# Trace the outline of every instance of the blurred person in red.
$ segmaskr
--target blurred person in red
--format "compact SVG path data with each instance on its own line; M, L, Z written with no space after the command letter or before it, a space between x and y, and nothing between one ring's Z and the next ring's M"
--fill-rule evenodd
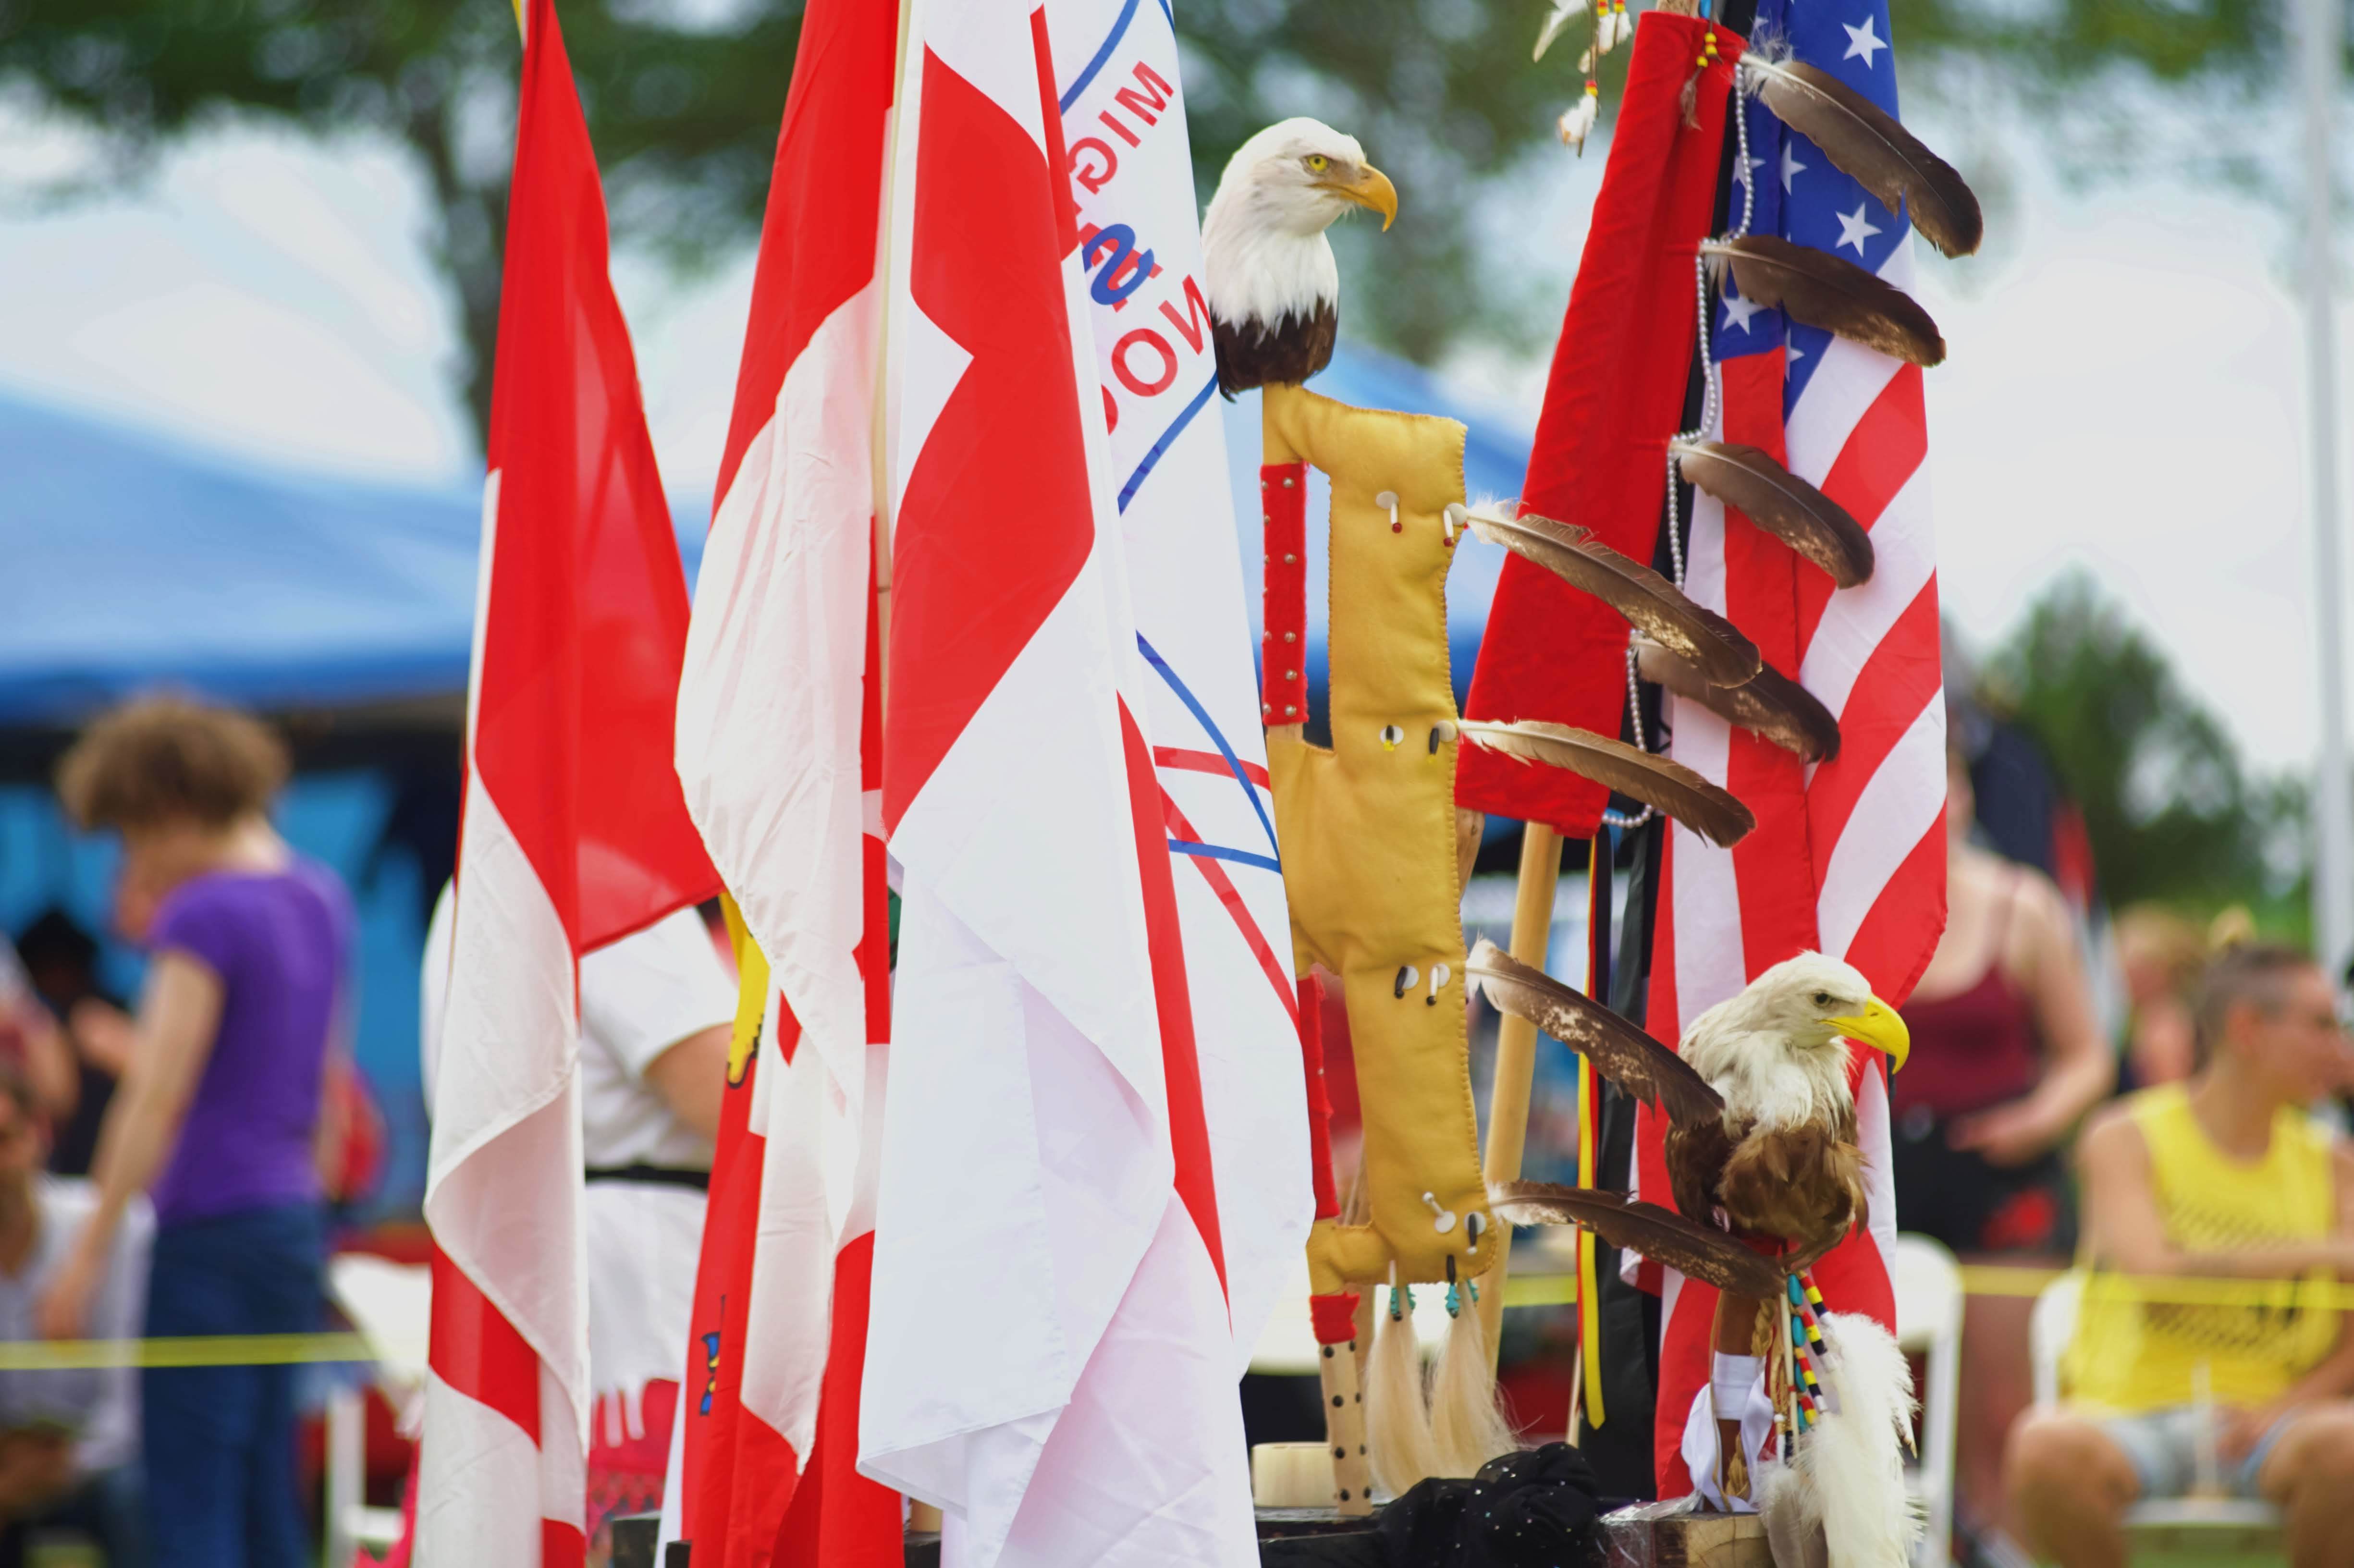
M2059 888L2043 874L1995 853L1974 842L1975 800L1969 772L1958 750L1949 753L1947 922L1933 957L1903 1011L1914 1042L1907 1065L1890 1083L1893 1161L1900 1229L1935 1237L1967 1261L2039 1260L2063 1266L2073 1240L2063 1151L2082 1118L2114 1086L2115 1060L2102 1034L2075 925ZM1974 1297L1965 1316L1957 1438L1957 1493L1966 1529L1982 1530L2001 1517L2003 1443L2011 1423L2032 1399L2026 1298Z
M584 1213L593 1406L586 1513L592 1565L610 1552L610 1521L618 1515L659 1510L688 1338L714 1144L726 1086L737 991L702 916L689 907L580 959L578 979L581 1034L578 1067L586 1185ZM421 1054L429 1106L453 949L455 894L445 887L428 932L421 977Z
M323 1083L331 1045L348 1009L354 920L347 894L330 871L295 853L274 831L267 811L289 768L281 742L251 717L178 698L133 701L92 723L59 766L58 792L79 826L119 832L122 845L118 918L151 955L129 1059L98 1139L92 1211L77 1228L35 1311L45 1338L85 1335L121 1224L139 1194L149 1194L156 1221L143 1331L147 1337L272 1335L314 1331L321 1324L325 1220L317 1151ZM156 1556L175 1568L308 1568L312 1555L296 1488L297 1367L147 1368L141 1376L142 1448Z
M111 1568L133 1568L145 1562L143 1511L139 1492L137 1372L128 1364L101 1370L0 1370L0 1568L23 1568L33 1531L73 1528L98 1540ZM36 1097L20 1074L0 1065L0 1342L21 1343L37 1338L34 1310L97 1201L89 1182L43 1173L48 1146ZM89 1332L106 1340L133 1339L139 1334L151 1225L144 1202L133 1205L119 1226L93 1298Z

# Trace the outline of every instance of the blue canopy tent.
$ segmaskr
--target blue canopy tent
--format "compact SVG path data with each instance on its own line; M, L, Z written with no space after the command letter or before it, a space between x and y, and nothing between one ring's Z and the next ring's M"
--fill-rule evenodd
M281 821L292 842L344 874L361 904L360 999L354 1049L386 1106L395 1141L387 1206L412 1207L421 1191L425 1131L415 1054L420 911L447 869L447 854L384 853L454 836L457 746L472 631L480 522L478 486L421 487L320 478L222 455L88 415L0 395L0 927L13 932L54 906L96 934L107 931L112 849L69 833L46 788L48 768L75 725L112 700L170 684L281 715L304 769L283 800ZM1527 456L1520 429L1463 412L1426 373L1377 353L1343 347L1315 389L1358 405L1455 415L1472 426L1465 474L1472 496L1517 494ZM1450 583L1449 622L1458 694L1467 683L1501 555L1473 541L1464 546ZM1244 560L1260 554L1257 503L1257 406L1254 396L1224 408ZM691 496L675 518L690 583L698 566L708 503ZM119 995L136 989L138 957L109 942L102 973ZM1310 675L1322 686L1321 559L1311 580Z

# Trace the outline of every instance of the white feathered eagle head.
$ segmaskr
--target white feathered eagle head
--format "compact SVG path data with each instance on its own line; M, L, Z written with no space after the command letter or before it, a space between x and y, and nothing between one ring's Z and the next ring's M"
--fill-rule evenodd
M1380 214L1385 230L1397 213L1397 195L1388 177L1370 164L1359 142L1310 117L1279 122L1253 135L1231 156L1205 213L1203 230L1205 301L1228 342L1252 343L1314 326L1328 358L1339 293L1338 270L1325 230L1341 217L1359 207ZM1310 367L1268 365L1264 379L1297 381L1322 366L1320 357Z

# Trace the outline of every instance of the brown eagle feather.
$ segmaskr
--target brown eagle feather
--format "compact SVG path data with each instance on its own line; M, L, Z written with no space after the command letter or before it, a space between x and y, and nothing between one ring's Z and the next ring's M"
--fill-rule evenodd
M1466 720L1458 726L1461 738L1528 762L1562 768L1665 813L1720 847L1730 847L1755 827L1755 814L1734 795L1680 763L1574 726L1534 721L1502 724Z
M1781 308L1790 318L1918 366L1934 368L1946 358L1946 345L1933 317L1911 296L1847 259L1772 235L1755 234L1704 241L1699 250L1710 262L1729 266L1739 297L1767 308Z
M1467 974L1478 979L1490 1001L1501 1011L1523 1019L1592 1062L1596 1071L1645 1104L1662 1109L1673 1122L1721 1117L1724 1107L1722 1097L1682 1059L1607 1008L1512 957L1483 938L1467 959Z
M1593 539L1586 529L1531 513L1481 507L1465 509L1465 522L1480 539L1506 548L1610 605L1634 627L1685 655L1719 684L1739 684L1755 673L1762 660L1754 642L1723 618L1692 601L1667 579L1628 556Z
M1690 662L1657 642L1638 634L1634 641L1639 677L1696 702L1728 720L1813 763L1837 757L1840 737L1836 719L1812 694L1768 663L1749 682L1734 687L1714 687Z
M1584 1225L1606 1242L1727 1291L1751 1298L1774 1298L1782 1291L1785 1274L1780 1265L1723 1233L1628 1193L1538 1182L1515 1182L1492 1185L1489 1192L1491 1211L1514 1224L1570 1224Z

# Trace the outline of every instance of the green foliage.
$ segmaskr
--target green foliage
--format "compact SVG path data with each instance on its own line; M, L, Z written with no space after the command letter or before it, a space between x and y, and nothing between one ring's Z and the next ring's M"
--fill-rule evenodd
M1426 363L1465 337L1549 341L1569 257L1483 256L1474 212L1495 181L1526 159L1569 156L1551 142L1553 121L1578 91L1575 63L1586 34L1576 23L1539 66L1528 55L1548 0L1187 0L1179 6L1195 156L1204 195L1232 147L1272 119L1310 112L1357 135L1401 190L1402 220L1385 236L1363 224L1342 237L1352 329ZM430 242L461 302L468 347L467 397L479 427L487 408L517 37L508 6L498 0L0 0L0 83L31 82L48 103L97 129L134 157L223 113L260 113L324 132L382 132L412 149L429 177L441 221ZM796 0L564 0L562 22L609 184L617 236L693 259L755 234L801 15ZM2126 65L2165 80L2248 70L2273 48L2272 12L2250 0L1895 0L1894 28L1912 74L1956 53L1998 60L2009 85L2037 82L2065 92Z
M2251 779L2221 723L2179 686L2163 653L2079 570L2059 579L2031 606L2023 623L1991 659L1981 692L2033 733L2084 814L2105 892L2115 906L2148 897L2209 909L2233 902L2285 906L2304 867L2305 797L2300 783Z

